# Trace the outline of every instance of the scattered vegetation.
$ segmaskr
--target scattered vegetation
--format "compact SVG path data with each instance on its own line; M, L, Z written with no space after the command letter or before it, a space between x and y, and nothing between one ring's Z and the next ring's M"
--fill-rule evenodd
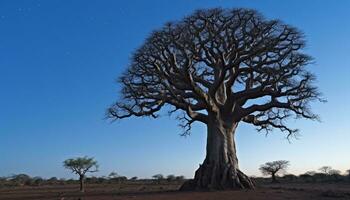
M14 175L7 177L0 177L0 187L12 187L39 186L60 185L64 185L79 184L81 181L74 179L59 179L56 177L47 178L37 177L32 177L26 174L17 174L19 175ZM98 177L94 176L90 177L86 177L84 182L88 184L119 184L123 183L127 184L136 183L154 183L154 179L140 179L136 176L129 178L119 175L115 177L106 176ZM162 177L164 178L156 181L161 184L176 183L181 183L186 180L184 176L167 175L167 178Z
M313 171L308 171L304 173L297 176L292 174L284 174L286 175L280 177L276 176L275 177L275 182L272 177L270 178L263 178L259 177L254 179L259 183L277 182L284 183L325 183L346 182L350 182L350 180L348 172L342 175L341 171L330 168L329 170L325 171L324 170L320 173Z
M128 178L119 174L115 172L111 172L108 176L97 177L93 176L84 178L86 184L124 184L143 183L148 184L156 183L157 185L164 184L181 184L186 180L184 176L177 176L172 174L165 176L161 174L152 175L152 179L140 179L136 176ZM350 176L349 174L350 170L348 170L343 174L338 170L337 170L331 168L325 172L324 170L320 173L313 171L308 171L302 174L298 175L290 174L286 174L282 176L275 176L275 182L284 183L333 183L337 182L350 183ZM61 185L79 184L81 180L71 179L60 179L56 177L47 178L37 177L39 176L32 177L26 174L19 174L6 177L0 177L0 187L16 187L31 186L33 187L38 186ZM263 184L273 182L272 174L270 172L267 174L272 176L268 178L256 177L251 177L255 182L259 184ZM276 161L273 162L267 162L271 164L267 164L263 165L259 168L262 169L262 166L276 166L272 163L276 163ZM287 161L287 167L290 163ZM279 172L283 172L282 168ZM265 171L268 168L264 168ZM286 162L282 163L286 164ZM283 168L284 170L287 168Z

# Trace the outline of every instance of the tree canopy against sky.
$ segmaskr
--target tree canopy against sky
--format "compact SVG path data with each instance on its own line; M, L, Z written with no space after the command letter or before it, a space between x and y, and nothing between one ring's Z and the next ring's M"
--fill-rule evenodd
M85 156L86 157L82 157L72 158L68 159L63 162L63 166L67 169L71 170L71 172L77 174L79 177L80 187L80 191L83 192L84 192L84 181L86 177L86 173L93 173L98 171L98 166L97 161L92 158Z
M111 124L103 119L106 107L116 96L116 86L112 83L116 76L121 75L130 60L130 53L140 46L151 30L155 30L169 20L179 20L191 13L196 9L218 7L227 8L240 7L256 9L269 19L280 19L284 22L300 28L304 33L307 40L307 47L303 50L314 57L315 61L309 68L317 77L317 86L321 88L329 103L313 105L312 110L321 115L322 123L312 122L305 120L290 120L286 125L302 129L300 140L292 140L289 146L287 140L281 140L285 135L275 131L266 138L264 132L256 134L252 125L242 123L238 126L236 139L241 168L249 175L259 176L258 166L266 160L287 159L293 163L290 173L299 174L309 170L317 170L320 166L328 165L343 171L350 168L345 158L350 150L348 129L350 131L349 117L350 107L345 104L350 101L349 74L350 57L348 55L350 44L349 11L350 1L333 2L324 0L314 1L291 0L281 1L270 0L262 1L231 0L215 1L206 0L194 1L179 0L176 4L164 0L136 1L109 1L108 5L95 1L86 1L78 0L69 2L28 0L29 1L1 1L0 14L1 33L0 86L2 92L0 122L0 150L2 165L0 169L0 176L23 173L33 176L75 178L73 174L58 165L68 155L78 156L93 155L103 167L95 176L104 176L115 170L126 176L150 177L155 173L170 174L181 174L191 178L195 169L205 156L205 127L199 123L193 123L190 138L178 137L179 130L173 117L162 117L156 120L140 118L132 118ZM145 127L152 130L152 134L144 132ZM119 159L110 159L111 154ZM174 162L170 168L167 163ZM154 169L154 162L159 166ZM130 149L133 144L138 147ZM314 158L306 160L302 157ZM265 151L256 151L257 148Z
M323 101L313 83L315 76L304 68L313 60L301 50L305 47L304 35L294 27L282 23L278 20L268 20L254 10L244 9L210 9L200 10L178 22L168 23L161 29L154 31L141 47L134 53L129 68L120 78L122 98L108 109L108 117L115 119L121 119L133 116L149 116L157 118L157 113L168 104L170 114L180 111L184 114L179 118L185 130L185 134L189 134L192 123L197 121L206 124L208 129L207 152L205 161L196 172L194 181L186 184L186 188L213 188L217 189L230 188L253 188L253 183L238 168L234 136L237 125L242 122L254 125L259 131L263 130L268 131L275 128L287 133L287 139L298 131L290 128L285 123L286 119L292 116L299 118L317 119L317 115L310 112L309 103L314 100Z
M278 160L276 161L268 162L260 166L259 170L261 171L263 175L271 175L272 181L272 182L276 182L276 175L279 173L285 173L285 172L289 165L290 164L289 161L283 160Z

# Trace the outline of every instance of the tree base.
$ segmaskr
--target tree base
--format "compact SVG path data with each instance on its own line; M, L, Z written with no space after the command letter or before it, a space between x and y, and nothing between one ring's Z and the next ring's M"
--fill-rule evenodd
M243 189L255 189L255 184L249 177L239 170L234 168L232 165L223 168L216 165L212 166L203 164L198 169L195 174L195 178L187 181L180 187L180 191L184 191L207 190L229 190L236 189L234 190Z

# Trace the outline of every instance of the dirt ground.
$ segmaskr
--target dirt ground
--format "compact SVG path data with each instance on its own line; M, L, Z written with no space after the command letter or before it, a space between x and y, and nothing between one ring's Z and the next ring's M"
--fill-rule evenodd
M113 184L106 184L88 185L84 194L77 192L78 185L51 186L29 187L6 188L0 189L0 200L79 200L77 199L85 200L179 200L237 200L278 200L282 199L297 200L329 200L333 199L342 200L350 200L350 185L348 184L301 183L299 184L278 184L261 186L254 190L226 191L200 192L180 192L176 191L180 185L172 184L165 184L167 185L157 184L148 185L136 184L121 185Z

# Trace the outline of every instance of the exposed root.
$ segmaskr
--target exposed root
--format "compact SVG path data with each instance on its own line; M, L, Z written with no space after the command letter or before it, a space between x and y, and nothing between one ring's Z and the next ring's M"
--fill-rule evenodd
M223 167L220 165L215 165L203 164L198 169L195 174L195 178L187 181L182 185L180 189L181 191L202 190L218 190L239 189L254 189L254 184L252 180L242 172L231 165L228 165Z

